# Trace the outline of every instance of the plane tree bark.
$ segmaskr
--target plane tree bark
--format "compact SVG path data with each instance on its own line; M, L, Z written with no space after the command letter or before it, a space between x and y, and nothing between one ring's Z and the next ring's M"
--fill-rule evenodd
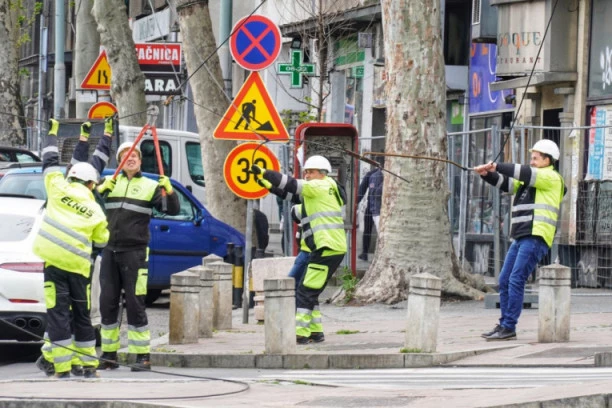
M487 289L481 276L468 273L461 268L454 250L447 208L448 197L447 164L439 161L386 157L385 168L402 176L407 182L386 173L384 179L380 227L375 258L355 292L357 301L393 303L406 299L410 276L426 272L442 278L442 293L480 300ZM443 158L447 158L445 76L441 32L440 4L439 0L382 0L385 63L388 73L386 86L387 118L386 152Z
M0 116L0 144L25 145L25 121L23 115L23 107L21 103L18 61L19 55L18 51L20 34L18 26L19 9L18 2L10 0L0 0L0 38L3 38L0 42L0 100L3 112Z

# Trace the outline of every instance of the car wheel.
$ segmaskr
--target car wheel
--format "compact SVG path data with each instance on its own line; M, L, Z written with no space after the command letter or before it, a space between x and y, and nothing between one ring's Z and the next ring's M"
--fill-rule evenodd
M149 306L153 304L161 295L162 290L160 289L148 289L145 300L146 305Z

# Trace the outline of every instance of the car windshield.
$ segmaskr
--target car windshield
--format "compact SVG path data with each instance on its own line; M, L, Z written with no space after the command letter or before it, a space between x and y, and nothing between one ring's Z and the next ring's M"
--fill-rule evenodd
M32 196L38 199L46 200L46 193L44 185L43 176L41 173L12 173L4 176L0 181L0 194L23 195L28 196Z
M10 214L0 214L0 225L3 225L0 229L0 242L17 241L25 240L32 229L36 217L29 216Z

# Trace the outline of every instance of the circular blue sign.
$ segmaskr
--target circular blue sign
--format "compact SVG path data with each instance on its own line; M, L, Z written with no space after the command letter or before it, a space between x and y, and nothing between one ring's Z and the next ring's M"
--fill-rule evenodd
M245 69L255 71L264 69L274 63L280 53L281 45L281 35L278 26L268 18L260 15L254 15L244 18L237 22L233 29L230 41L230 50L235 62Z

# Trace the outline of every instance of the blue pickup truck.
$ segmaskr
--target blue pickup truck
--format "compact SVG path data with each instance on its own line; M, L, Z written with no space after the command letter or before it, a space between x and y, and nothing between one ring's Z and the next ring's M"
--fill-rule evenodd
M232 227L214 218L200 202L182 185L178 181L171 179L174 190L178 195L180 203L180 213L172 216L154 211L150 226L150 249L147 303L151 303L158 298L162 290L170 287L170 276L174 273L179 272L200 264L203 257L212 254L227 257L227 243L233 243L244 247L245 242L243 234ZM15 169L8 171L0 181L0 194L10 194L28 196L45 200L46 196L41 166ZM158 174L142 173L147 177L157 180ZM115 170L107 169L102 175L112 175Z

